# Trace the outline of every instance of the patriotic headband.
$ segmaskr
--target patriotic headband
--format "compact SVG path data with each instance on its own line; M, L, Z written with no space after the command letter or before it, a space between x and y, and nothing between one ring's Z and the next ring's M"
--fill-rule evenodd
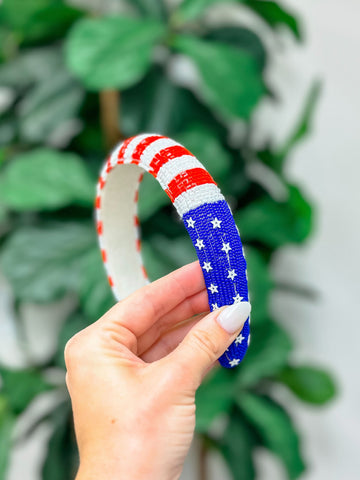
M247 274L244 253L238 229L234 221L231 210L215 181L200 162L182 145L169 138L154 134L141 134L126 140L115 148L102 170L97 186L96 209L97 229L102 256L108 276L109 283L118 301L149 282L142 260L141 253L139 222L137 214L138 189L145 170L154 176L170 198L182 220L189 234L201 265L207 289L210 312L222 306L248 300ZM249 329L250 317L246 321L241 333L219 359L222 366L231 368L239 364L245 355L250 339Z

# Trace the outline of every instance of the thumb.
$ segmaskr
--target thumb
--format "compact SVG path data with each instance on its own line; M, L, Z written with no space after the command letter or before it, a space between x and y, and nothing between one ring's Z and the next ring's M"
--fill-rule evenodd
M202 379L211 365L222 355L240 332L251 311L251 306L249 302L240 302L229 306L225 306L212 312L199 321L188 333L183 340L173 352L170 356L175 368L176 366L186 373L188 379L194 383L196 388L200 385Z

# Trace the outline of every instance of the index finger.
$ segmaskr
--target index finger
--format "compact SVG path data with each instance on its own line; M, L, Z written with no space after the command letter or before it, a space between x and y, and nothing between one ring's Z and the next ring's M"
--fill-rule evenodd
M110 321L128 329L137 337L144 333L156 322L158 318L164 315L189 297L205 289L205 283L201 267L198 260L180 268L157 280L137 290L123 300L118 303L107 312L102 319L102 321Z

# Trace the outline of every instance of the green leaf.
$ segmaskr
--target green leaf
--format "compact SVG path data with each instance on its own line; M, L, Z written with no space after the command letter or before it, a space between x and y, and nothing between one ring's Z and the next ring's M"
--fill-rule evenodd
M58 70L62 63L61 53L59 48L49 47L43 47L26 51L0 67L0 85L2 85L14 88L18 90L23 90L36 82L40 82L46 77L51 77L53 72Z
M253 56L246 51L220 42L208 42L189 35L177 35L173 41L173 47L190 57L198 69L201 79L201 84L198 93L214 110L226 116L238 117L248 119L251 113L265 91L259 67Z
M140 131L156 132L173 137L183 130L185 125L195 122L205 124L214 131L223 139L227 133L225 128L206 106L199 102L192 92L173 83L162 68L158 66L153 66L149 72L142 81L135 86L122 92L122 103L121 107L122 129L126 136L131 136L136 134Z
M252 304L251 319L252 324L259 324L267 319L268 313L268 304L270 292L274 286L274 282L272 280L266 263L260 251L250 246L245 246L244 248L247 265L249 293L251 304Z
M298 435L288 415L281 406L277 404L268 397L262 397L243 392L237 397L237 402L242 411L254 427L259 434L265 447L269 449L278 456L286 468L290 479L294 479L298 478L305 468L300 449Z
M11 411L10 411L7 399L2 395L0 395L0 480L7 480L7 472L10 459L11 451L13 444L12 437L13 431L15 424L15 417Z
M77 450L72 426L71 415L71 410L69 402L58 407L54 412L53 419L54 429L47 447L47 451L42 470L42 480L68 480L75 477L78 466L78 461Z
M69 291L74 290L78 291L80 283L83 264L88 254L89 250L93 248L96 240L93 225L74 223L57 223L46 227L22 227L12 234L3 247L0 257L1 270L10 282L17 297L22 300L36 302L48 302L60 297Z
M7 164L0 177L0 201L5 205L13 209L21 211L34 210L51 210L73 204L92 206L95 195L95 186L82 160L76 155L43 148L20 154Z
M170 200L169 198L156 180L152 176L152 175L146 172L140 185L139 192L138 213L140 221L144 221L150 217L165 205L170 204Z
M288 156L290 152L298 142L308 135L311 130L311 124L321 91L321 83L318 81L312 85L308 94L306 98L304 107L299 119L298 123L281 149L277 152L277 156L280 160L282 165L283 160Z
M227 25L226 27L219 27L209 30L204 38L209 41L216 41L236 47L241 50L246 51L253 56L261 70L265 69L267 57L267 53L263 43L259 36L252 31L244 27Z
M24 2L21 0L3 0L1 8L4 22L13 30L15 30L21 42L47 41L51 41L61 37L66 31L83 13L79 10L69 6L58 0L27 0Z
M96 90L110 88L126 88L139 81L150 67L153 48L165 36L165 26L154 20L115 16L106 18L94 19L85 19L78 22L72 30L67 40L66 51L67 62L70 70L83 81L88 88Z
M252 241L258 241L265 245L273 248L277 248L289 243L302 243L308 236L312 229L312 208L303 195L298 187L288 184L288 191L289 195L287 200L282 202L277 202L270 197L265 196L251 203L246 207L236 212L234 216L236 222L239 227L243 241L247 242Z
M221 368L217 368L206 381L201 384L196 393L196 432L206 432L217 417L222 414L227 413L233 402L234 388L234 376L232 371Z
M23 412L37 395L38 395L53 388L43 377L39 371L34 369L24 369L20 370L10 369L4 367L0 367L0 373L2 382L1 393L6 396L10 407L13 413L17 415Z
M302 36L298 19L290 12L278 3L278 2L262 0L242 0L244 4L251 9L265 21L271 28L285 27L291 31L298 40L301 40Z
M238 368L237 386L240 390L254 386L261 379L275 375L284 368L287 363L290 352L292 348L292 343L288 335L282 328L272 321L268 319L269 320L258 325L251 324L251 342L245 358Z
M135 4L137 8L144 17L152 17L161 20L166 20L167 14L166 8L163 0L130 0L129 4Z
M312 404L322 405L333 399L336 394L336 386L331 376L324 370L310 366L288 366L279 373L278 379L287 386L288 386L295 395L303 401Z
M72 131L68 132L71 120L76 118L84 97L84 90L62 67L54 71L52 76L47 76L27 93L25 97L20 103L17 112L19 117L20 127L20 134L23 140L35 143L39 142L50 143L65 130L66 139L67 143L73 135L77 133L76 129L72 126Z
M97 320L109 309L114 305L115 300L107 279L104 266L101 260L101 255L97 244L89 252L83 263L81 274L81 280L79 290L81 304L87 317L92 320Z
M254 435L245 424L242 418L236 410L234 410L231 415L228 425L220 442L220 448L229 469L233 476L234 480L255 480L255 471L253 457L253 453L255 445Z
M229 0L183 0L178 8L174 14L174 20L182 22L192 20L202 14L207 8L216 3L222 3L229 2Z
M177 140L185 146L191 153L195 155L215 179L219 176L229 174L231 165L231 157L221 143L215 132L210 129L205 125L193 123L189 125L185 130L177 136Z

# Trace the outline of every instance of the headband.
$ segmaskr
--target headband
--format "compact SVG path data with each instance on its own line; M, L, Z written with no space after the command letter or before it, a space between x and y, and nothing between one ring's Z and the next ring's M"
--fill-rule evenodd
M246 262L238 228L234 221L231 210L215 181L200 162L182 145L167 137L154 134L141 134L126 140L115 148L102 169L97 186L96 208L97 231L103 260L111 287L117 300L122 299L149 282L147 274L142 261L139 222L137 214L138 189L145 170L153 175L169 197L182 220L194 246L201 266L207 290L210 312L222 306L248 300L248 292ZM219 359L220 364L228 369L239 364L245 355L250 339L249 328L250 316L246 321L240 334Z

